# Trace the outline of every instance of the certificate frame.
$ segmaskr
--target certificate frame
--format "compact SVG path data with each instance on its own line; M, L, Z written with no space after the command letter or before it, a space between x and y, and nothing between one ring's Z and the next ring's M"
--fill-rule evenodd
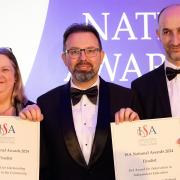
M162 118L160 119L154 119L144 120L129 122L124 122L117 125L115 123L111 123L111 128L113 149L114 161L115 168L116 180L165 180L176 180L180 179L179 162L180 164L180 145L175 142L180 136L180 118Z
M18 117L12 116L0 116L0 179L9 180L16 180L14 179L23 180L39 180L39 155L40 129L40 123L38 122L33 122L29 120L23 120Z

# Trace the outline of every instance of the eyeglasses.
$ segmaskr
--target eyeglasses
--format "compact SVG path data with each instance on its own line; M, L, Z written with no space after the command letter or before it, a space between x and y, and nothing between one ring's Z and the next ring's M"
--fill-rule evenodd
M65 53L67 53L70 57L71 58L78 58L81 54L83 50L85 54L88 58L91 58L97 56L97 53L101 50L98 48L88 48L84 49L70 49L65 51Z

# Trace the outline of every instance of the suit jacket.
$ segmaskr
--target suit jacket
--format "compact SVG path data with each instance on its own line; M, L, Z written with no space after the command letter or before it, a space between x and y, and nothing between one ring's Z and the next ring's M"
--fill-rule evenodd
M144 75L132 82L131 87L136 93L141 104L143 115L142 113L142 118L144 119L159 118L170 117L172 116L171 111L170 102L169 98L167 85L166 81L166 77L165 73L164 64L162 65L156 69Z
M111 180L115 180L112 146L110 128L110 122L114 121L114 113L123 107L130 107L137 111L140 110L135 94L131 90L111 83L106 82L100 78L99 97L99 101L97 125L89 163L88 166L86 163L78 142L73 122L70 94L70 83L58 87L50 91L38 98L37 102L41 109L44 116L44 119L41 124L41 159L40 180ZM123 136L118 138L124 138Z

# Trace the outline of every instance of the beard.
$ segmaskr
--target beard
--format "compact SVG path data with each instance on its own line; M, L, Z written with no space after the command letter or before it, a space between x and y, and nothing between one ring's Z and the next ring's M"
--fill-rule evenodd
M78 71L74 72L74 75L75 79L79 81L80 82L86 82L92 79L95 75L96 74L92 71L86 72L76 72Z
M73 72L73 75L76 80L80 82L86 82L92 79L97 73L95 73L95 71L93 69L92 63L91 65L89 62L82 62L82 61L76 65ZM86 65L90 66L90 70L88 71L82 70L78 69L80 68L78 67L82 65Z

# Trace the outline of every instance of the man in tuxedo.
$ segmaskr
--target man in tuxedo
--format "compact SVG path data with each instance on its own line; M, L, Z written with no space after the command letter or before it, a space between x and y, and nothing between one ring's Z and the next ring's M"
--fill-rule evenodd
M144 75L132 82L132 88L137 94L139 99L142 106L142 111L143 113L142 118L145 119L157 118L172 117L180 117L180 107L179 109L180 101L180 58L180 3L175 5L171 5L165 8L159 13L158 20L158 25L157 34L163 46L165 51L166 59L163 65L152 71Z
M124 121L128 119L133 120L139 119L139 115L133 111L140 112L140 108L136 96L131 90L105 81L100 77L98 75L99 68L103 60L104 54L98 32L92 25L78 24L73 24L67 28L64 34L62 59L72 75L70 81L66 84L51 90L38 98L37 103L41 110L44 117L43 121L41 123L41 137L40 180L115 180L113 157L111 137L110 126L110 122L115 122L115 112L119 111L117 118L121 121ZM36 111L33 106L29 106L23 110L21 115L25 118L34 119L36 118Z

